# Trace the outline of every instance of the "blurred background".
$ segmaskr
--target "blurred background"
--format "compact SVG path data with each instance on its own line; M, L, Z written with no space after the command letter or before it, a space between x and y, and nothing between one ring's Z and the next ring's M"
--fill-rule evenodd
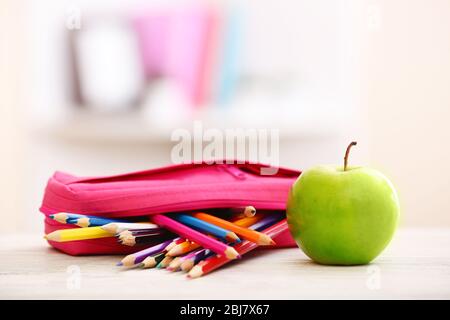
M341 163L346 146L353 139L360 143L352 152L350 162L378 168L391 178L398 190L402 204L402 226L450 226L450 174L447 167L450 162L450 6L449 0L288 0L231 1L83 0L63 1L1 0L0 5L0 129L1 137L0 180L0 231L42 231L42 216L38 211L47 179L58 169L78 175L105 175L145 169L170 163L171 133L178 128L192 130L193 120L201 120L205 128L274 128L280 130L280 165L302 169L321 163Z

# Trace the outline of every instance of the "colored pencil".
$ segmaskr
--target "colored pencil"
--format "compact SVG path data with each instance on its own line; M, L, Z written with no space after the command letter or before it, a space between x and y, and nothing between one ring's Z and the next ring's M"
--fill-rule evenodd
M155 229L160 228L156 225L151 223L129 223L123 222L119 223L115 222L113 222L102 226L102 229L114 234L120 233L120 232L132 229Z
M249 227L250 229L259 231L269 227L283 218L283 216L277 214L263 215L259 214L259 215L252 217L243 218L237 221L240 224L244 227ZM214 255L214 253L210 252L202 258L198 257L193 261L189 261L189 256L191 256L197 252L203 249L199 249L181 258L188 261L182 263L180 267L184 271L189 272L196 263L209 257ZM251 225L248 223L255 222Z
M188 240L183 240L185 241L180 241L176 244L173 245L169 248L167 248L168 255L175 256L181 255L197 249L201 247L201 246ZM260 220L265 217L262 215L257 215L253 217L248 217L239 219L234 223L236 224L243 227L249 227L254 224Z
M178 244L182 243L186 241L184 238L178 237L179 238L175 238L165 249L166 252L169 252L172 248Z
M96 217L83 217L81 218L71 218L67 219L66 223L69 224L73 224L83 228L87 227L98 226L102 226L111 223L115 221L118 222L118 220Z
M173 244L170 248L167 248L168 254L169 255L175 256L183 254L197 249L201 247L201 246L195 243L193 243L188 240L181 239L177 244ZM243 227L249 227L254 224L260 220L265 217L262 215L257 215L253 217L250 217L242 218L234 222L236 224ZM174 249L173 251L171 250Z
M254 216L250 217L246 217L231 221L236 225L237 225L241 227L249 227L254 224L261 220L265 216L262 214L257 214Z
M61 223L68 224L72 224L77 225L81 227L86 227L101 226L109 223L116 222L120 222L123 220L106 218L94 216L78 214L68 213L58 213L48 216L51 218Z
M150 234L142 235L132 236L121 238L117 241L123 245L130 246L141 245L154 243L158 238L159 240L162 233L153 233L155 234Z
M160 228L156 228L154 229L145 229L133 230L135 229L127 230L123 231L118 234L114 235L118 238L121 239L128 238L134 236L141 236L152 235L167 234L167 230Z
M234 232L227 230L223 228L207 222L185 214L178 214L174 216L174 219L178 221L199 231L212 235L216 237L224 240L228 242L240 242L239 238Z
M211 272L215 270L230 261L221 256L215 255L205 260L201 261L188 272L188 277L193 278L197 278L203 275ZM283 220L269 227L262 232L272 237L275 237L288 229L287 220L283 218ZM235 248L242 256L260 245L250 241L246 240L234 246Z
M60 213L54 214L49 215L50 218L61 223L66 224L67 221L70 217L75 218L79 218L86 217L85 215L69 213L63 213L64 212Z
M243 227L249 227L254 230L257 230L262 227L268 226L281 219L283 217L280 215L277 216L273 215L267 215L265 216L260 214L254 216L242 218L234 222L234 223ZM182 271L187 272L196 264L200 261L214 255L214 252L206 249L201 248L191 252L180 258L182 261L180 267Z
M257 231L261 231L265 229L279 221L286 217L285 216L280 214L265 214L261 219L250 226L249 225L249 229L255 230Z
M200 249L190 253L185 256L180 258L181 262L180 267L182 271L187 272L191 270L193 266L202 260L203 260L215 254L213 252L207 249Z
M167 230L162 228L155 228L153 229L132 229L123 231L117 234L116 233L116 237L120 238L132 236L147 235L154 234L167 233Z
M156 268L161 269L161 268L165 268L171 263L174 258L170 256L168 256L166 255L156 267Z
M229 211L229 212L236 215L236 218L252 217L256 214L256 210L255 207L251 206L247 206L245 207L230 208Z
M71 229L57 230L45 236L46 239L51 241L62 242L82 240L101 238L109 237L113 237L115 236L99 227L88 227L86 228L75 228Z
M194 247L195 251L192 246L190 249L193 250L180 258L181 262L180 267L182 271L187 272L197 263L202 260L215 254L211 250L200 248ZM271 221L274 219L270 217L270 221L267 220L267 217L265 218L264 215L257 215L255 216L242 218L234 222L243 227L250 227L253 225L257 226L260 225L258 222L264 218L267 222L266 223Z
M143 268L153 268L163 260L165 256L165 253L163 252L150 256L146 257L139 266Z
M199 212L192 215L197 218L217 225L223 228L230 230L234 232L240 236L245 239L256 243L260 245L274 245L275 243L270 236L264 234L250 229L239 226L229 221L201 212Z
M132 254L128 255L124 258L116 265L121 266L132 266L136 264L140 263L146 258L149 256L154 255L161 252L165 252L165 248L174 240L170 239L158 244Z
M166 216L160 214L152 215L152 221L162 227L164 227L175 233L192 241L204 247L205 248L210 249L216 253L224 256L230 259L235 259L239 257L239 255L235 249L221 242L188 227Z
M169 271L173 271L171 272L178 271L180 268L180 266L182 262L181 257L175 257L166 268Z
M199 244L189 241L185 241L181 243L176 245L167 252L167 255L175 257L180 255L185 254L199 248L200 246Z

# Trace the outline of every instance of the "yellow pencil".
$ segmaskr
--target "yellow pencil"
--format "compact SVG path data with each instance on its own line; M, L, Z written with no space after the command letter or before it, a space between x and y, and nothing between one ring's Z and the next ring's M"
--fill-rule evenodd
M77 228L71 229L57 230L46 235L45 237L47 240L59 242L82 240L101 238L110 237L114 237L114 235L104 230L100 227L87 227L85 228Z

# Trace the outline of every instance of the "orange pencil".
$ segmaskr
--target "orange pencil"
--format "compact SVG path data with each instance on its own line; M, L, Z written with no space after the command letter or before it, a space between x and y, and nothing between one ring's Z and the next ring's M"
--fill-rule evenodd
M201 212L195 213L192 215L197 218L208 222L214 224L223 228L234 232L243 238L258 244L259 245L274 245L275 243L270 236L238 225L229 221Z
M265 215L259 214L256 215L242 218L235 220L231 221L236 225L237 225L241 227L247 228L261 220L264 216Z
M183 242L176 245L170 249L167 253L168 256L173 256L171 257L179 256L179 255L187 253L200 247L201 246L193 242L187 240Z

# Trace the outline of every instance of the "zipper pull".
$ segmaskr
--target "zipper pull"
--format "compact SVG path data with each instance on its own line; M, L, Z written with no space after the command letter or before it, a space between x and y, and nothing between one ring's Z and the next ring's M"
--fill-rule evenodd
M228 164L224 165L223 164L222 168L234 177L239 180L245 180L246 178L246 176L244 172L243 172L238 168L232 165L226 165Z

